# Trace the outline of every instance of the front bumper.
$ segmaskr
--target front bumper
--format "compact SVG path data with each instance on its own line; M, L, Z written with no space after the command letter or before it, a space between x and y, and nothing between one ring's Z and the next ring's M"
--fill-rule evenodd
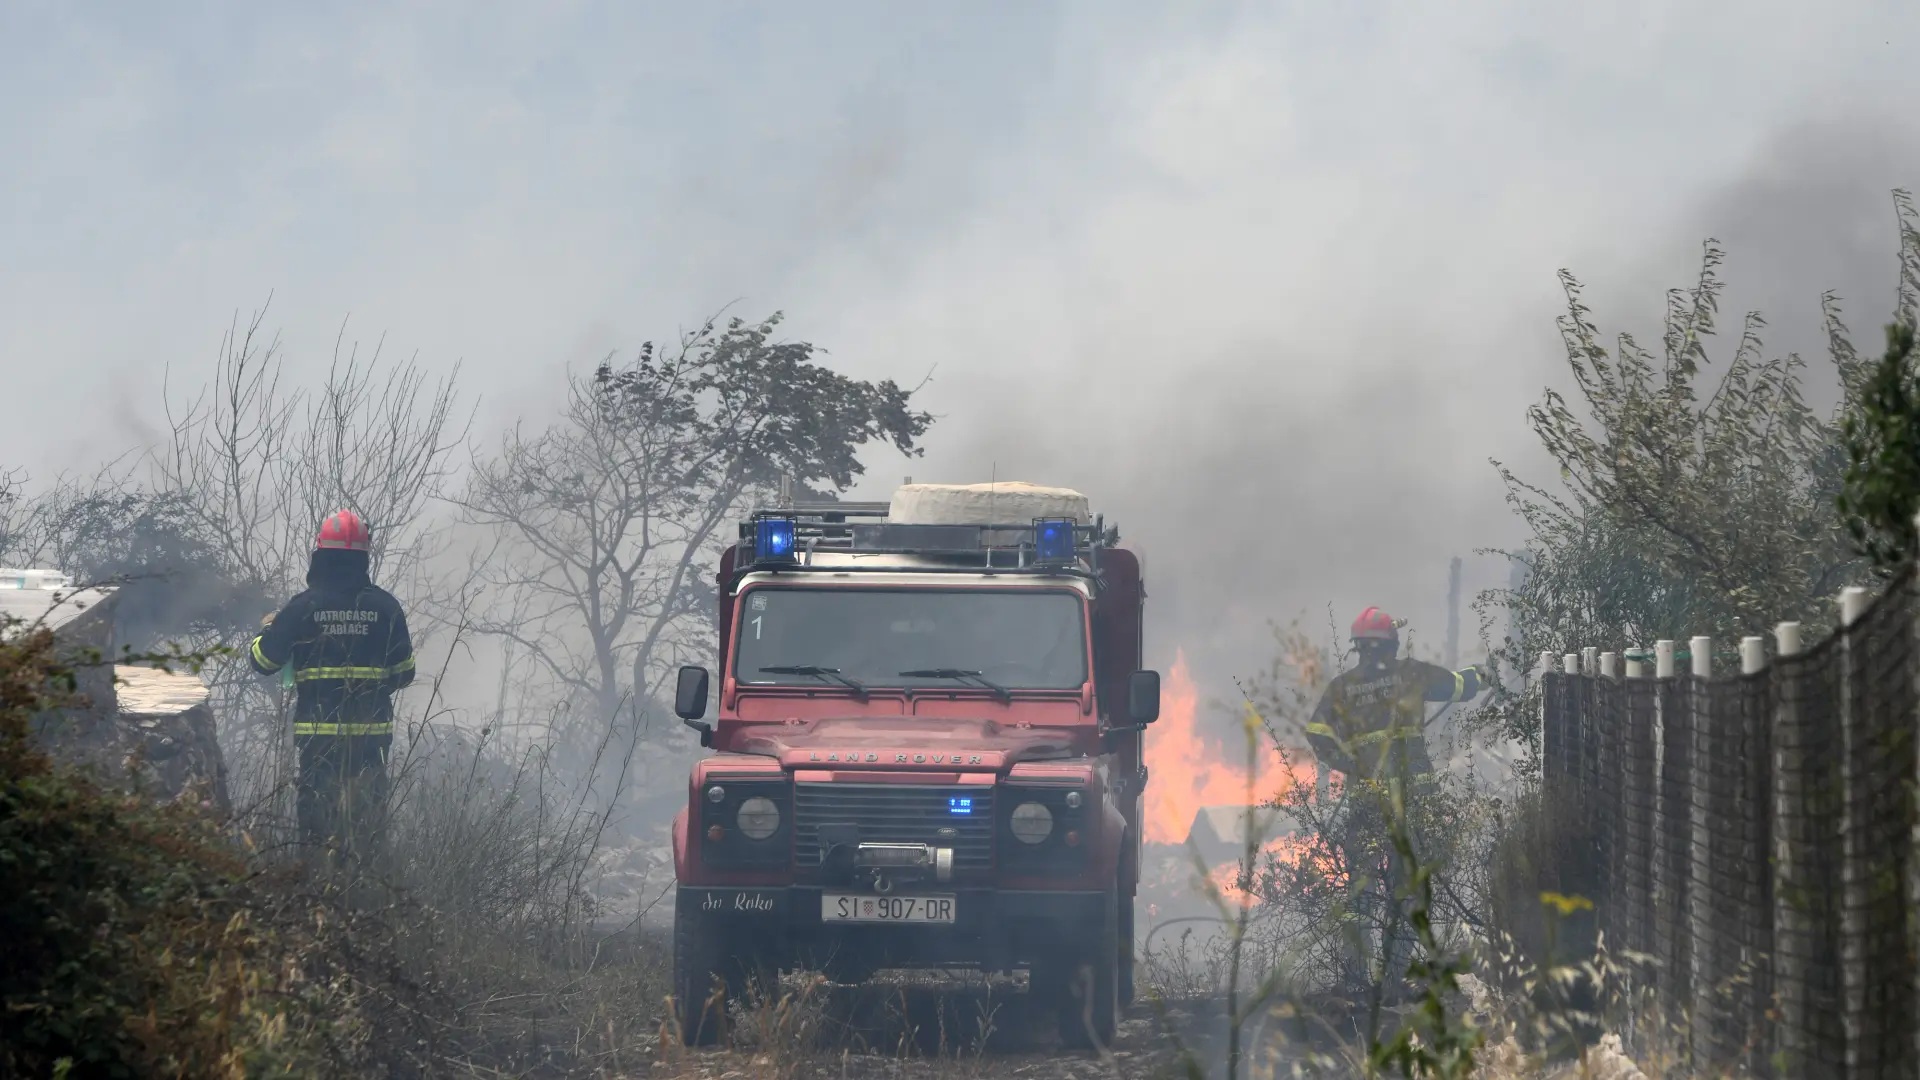
M924 887L895 895L925 894L955 897L953 924L828 923L822 919L822 888L815 886L688 886L678 887L675 918L708 921L722 927L725 939L779 967L820 967L832 962L859 967L947 967L1007 971L1091 937L1105 924L1106 893L1092 891Z

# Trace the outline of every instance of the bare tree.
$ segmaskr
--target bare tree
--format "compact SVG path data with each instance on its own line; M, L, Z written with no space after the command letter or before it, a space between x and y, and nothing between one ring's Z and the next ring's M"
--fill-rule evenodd
M112 529L112 520L139 501L141 492L126 455L104 464L90 475L62 471L43 483L31 483L25 471L15 470L0 480L0 561L13 565L39 566L86 574L98 550L112 544L99 534Z
M11 559L18 546L21 529L21 492L26 480L24 472L14 468L0 469L0 562Z
M237 318L224 336L211 378L197 395L180 402L168 393L169 441L150 458L152 489L174 500L224 576L267 601L248 621L229 624L198 645L239 645L262 615L302 588L315 527L330 510L352 508L370 524L375 572L405 595L424 592L423 565L440 538L430 512L448 480L453 449L464 441L467 423L456 413L458 365L436 380L416 360L388 361L378 345L366 355L340 331L325 380L312 390L298 385L287 370L278 337L264 332L265 306L242 325ZM276 788L288 741L279 696L259 683L239 657L211 671L227 754L260 769L255 793Z
M220 643L242 627L250 627L267 601L256 585L231 580L199 525L199 516L183 493L151 489L140 482L126 458L85 477L62 474L13 503L11 520L0 528L0 563L57 568L90 585L113 585L120 592L115 628L120 642L142 651L163 647L167 643Z
M462 505L466 522L485 528L497 547L482 574L499 599L481 630L504 639L560 686L590 701L604 720L613 718L630 687L637 700L650 700L675 665L707 655L706 634L691 630L714 602L709 574L729 525L750 493L768 490L782 476L843 491L862 470L856 452L869 441L884 440L911 456L932 417L910 409L911 389L850 379L814 363L814 345L774 340L779 314L755 323L709 321L667 352L647 343L628 367L605 361L588 377L571 377L567 407L560 421L537 434L507 433L493 456L476 461Z
M435 381L413 359L387 363L378 344L364 359L357 343L346 343L343 325L325 381L315 390L283 385L286 372L278 338L263 335L264 307L242 328L236 321L224 337L213 377L197 397L179 405L167 397L171 439L154 457L156 489L188 495L206 533L219 538L224 559L238 578L259 581L286 593L297 591L316 524L331 510L350 507L372 527L373 565L386 578L406 578L432 550L426 515L450 476L451 452L466 435L455 414L458 365Z

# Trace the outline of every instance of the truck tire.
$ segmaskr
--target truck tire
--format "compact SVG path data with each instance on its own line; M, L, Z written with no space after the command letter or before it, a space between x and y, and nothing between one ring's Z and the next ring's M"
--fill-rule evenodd
M1075 1050L1111 1047L1117 1025L1120 958L1118 890L1111 887L1104 893L1102 918L1094 932L1075 949L1064 966L1064 989L1059 1006L1059 1034L1062 1044Z
M727 978L733 965L727 956L717 927L682 908L677 910L674 927L672 984L675 1018L683 1043L689 1047L712 1046L723 1038L728 1019L727 1006L735 980Z

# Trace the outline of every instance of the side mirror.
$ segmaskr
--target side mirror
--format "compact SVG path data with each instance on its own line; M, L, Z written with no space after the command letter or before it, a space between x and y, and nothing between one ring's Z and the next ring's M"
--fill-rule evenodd
M710 730L709 726L702 721L708 704L710 675L704 667L690 665L679 668L676 691L675 712L688 726L701 731Z
M1157 720L1160 712L1160 677L1158 671L1140 670L1131 674L1128 684L1127 716L1133 725L1147 725Z

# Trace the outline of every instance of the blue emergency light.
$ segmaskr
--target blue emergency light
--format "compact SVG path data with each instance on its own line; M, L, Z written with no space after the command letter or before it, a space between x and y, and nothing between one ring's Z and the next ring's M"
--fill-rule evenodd
M1036 519L1034 526L1034 542L1036 562L1041 564L1058 565L1071 564L1076 558L1076 535L1075 522L1071 519Z
M794 562L795 556L796 520L789 518L759 518L755 524L754 558L756 563L783 562Z
M955 816L970 816L973 811L973 798L969 796L950 796L949 801L949 814Z

